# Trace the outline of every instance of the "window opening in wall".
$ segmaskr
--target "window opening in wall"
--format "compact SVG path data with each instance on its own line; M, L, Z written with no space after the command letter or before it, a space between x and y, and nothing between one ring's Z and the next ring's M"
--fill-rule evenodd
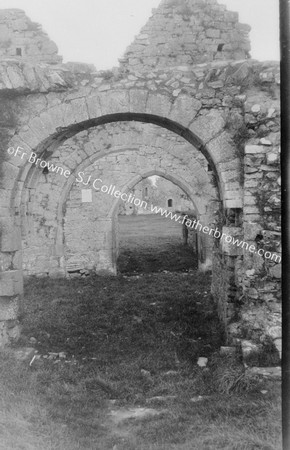
M225 44L221 43L223 44L219 44L217 50L219 52L223 51L223 48Z
M168 207L173 207L173 200L172 199L168 199Z
M18 56L22 56L22 49L20 48L16 48L16 55Z

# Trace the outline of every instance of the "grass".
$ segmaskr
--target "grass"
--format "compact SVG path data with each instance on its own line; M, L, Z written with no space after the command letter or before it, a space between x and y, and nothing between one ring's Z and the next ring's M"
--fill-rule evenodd
M167 271L184 272L197 268L197 257L192 251L189 246L184 246L182 236L182 225L172 220L166 219L158 215L139 215L137 216L119 216L120 254L118 260L118 267L119 273L147 273Z
M40 357L32 363L16 361L10 354L1 353L0 374L1 378L0 449L11 450L205 450L209 449L248 450L277 450L281 448L280 435L280 385L276 382L245 378L239 361L218 357L218 349L224 342L223 330L217 318L216 310L209 292L210 274L181 272L163 272L105 278L92 276L85 279L57 280L30 278L25 285L25 314L23 320L23 333L20 345L28 346L32 337ZM131 407L151 407L161 413L157 416L115 423L110 418L110 410ZM196 364L200 356L209 358L208 368L202 369Z
M2 397L3 409L9 411L7 420L19 434L6 427L7 442L3 448L28 449L112 449L115 445L118 450L167 449L279 449L279 386L275 383L252 384L253 389L240 392L221 392L215 380L219 375L215 368L216 351L223 342L223 335L208 289L209 280L206 274L148 274L143 276L108 278L94 277L84 280L64 280L30 279L26 286L27 299L22 344L28 345L30 336L37 340L36 347L42 357L30 366L6 358L1 375L7 397ZM109 423L107 414L111 406L110 401L115 400L117 406L148 406L148 398L168 395L177 397L164 403L153 403L154 407L168 410L164 414L114 427ZM209 371L200 368L195 364L199 356L210 357ZM66 352L65 360L52 356L48 359L49 352ZM211 398L194 404L190 398L201 395ZM260 393L263 388L268 390L267 397ZM13 438L13 446L8 440Z

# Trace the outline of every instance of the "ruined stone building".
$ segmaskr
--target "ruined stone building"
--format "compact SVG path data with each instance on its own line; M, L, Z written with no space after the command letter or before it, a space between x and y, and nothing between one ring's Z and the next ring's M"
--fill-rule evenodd
M128 203L123 202L119 207L119 214L124 215L152 214L151 205L162 208L167 211L193 211L194 209L192 202L186 194L176 185L164 178L160 177L149 177L141 181L130 191L136 199L140 199L143 203L143 207Z
M272 342L281 350L281 303L280 292L281 270L280 201L279 64L274 62L258 62L250 58L249 27L239 23L238 14L227 10L215 0L163 0L122 58L118 69L110 71L96 71L92 66L76 63L62 64L54 43L19 10L0 10L0 130L1 134L0 245L0 340L1 346L18 337L23 300L23 276L33 275L59 277L84 268L90 270L115 274L118 251L118 210L132 189L143 180L153 175L162 177L178 186L191 201L200 223L205 227L218 229L228 239L209 237L205 232L199 233L203 242L202 264L212 263L212 293L227 332L229 342L241 342L246 350L248 343ZM243 240L248 246L233 245L231 238Z

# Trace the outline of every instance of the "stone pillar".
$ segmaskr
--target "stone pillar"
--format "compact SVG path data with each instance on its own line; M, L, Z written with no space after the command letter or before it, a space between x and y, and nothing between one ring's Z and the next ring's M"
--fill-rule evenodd
M232 244L233 238L237 238L242 239L242 228L238 227L225 227L225 225L220 233L225 235L219 240L215 238L215 243L213 255L213 270L212 293L217 305L220 318L225 325L228 336L228 341L231 341L231 337L228 333L228 326L235 315L236 311L236 302L238 285L237 284L237 270L239 258L241 257L242 251L240 248ZM226 235L228 238L224 239Z
M98 265L96 268L96 273L101 275L106 274L116 275L117 271L117 244L115 224L115 219L109 218L104 219L99 219L98 222L100 232L103 233L103 240L104 244L102 248L98 253L99 258Z
M281 319L281 234L280 211L281 204L280 195L281 186L280 171L280 158L279 137L278 133L269 133L269 137L260 139L256 144L246 145L245 152L244 231L244 240L256 250L252 252L244 248L243 263L243 277L242 281L243 293L243 302L240 314L243 330L247 331L248 340L257 345L263 344L271 341L280 355L281 351L281 338L282 334Z
M197 230L198 234L198 269L201 271L208 271L212 269L212 263L213 241L213 237L209 235L209 231L211 227L210 225L211 219L208 214L204 214L200 217L199 221L202 225L202 229L198 224Z
M20 229L19 224L15 224L14 220L10 216L1 217L0 226L0 288L0 347L2 347L10 342L19 338L20 330L18 319L22 311L23 297L23 278L22 271L21 242Z
M203 272L208 271L212 269L212 252L213 242L212 238L204 233L199 233L198 236L198 269Z

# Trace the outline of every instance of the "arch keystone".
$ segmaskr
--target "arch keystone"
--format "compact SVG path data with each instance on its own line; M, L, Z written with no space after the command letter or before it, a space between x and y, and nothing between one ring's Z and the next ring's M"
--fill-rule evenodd
M130 107L129 105L130 111L131 112L140 113L144 113L145 110L146 112L146 107L148 95L148 91L146 91L139 89L132 89L129 91Z
M147 103L146 106L146 113L158 116L165 117L169 117L171 108L172 108L172 104L170 98L164 95L156 93L150 93L148 97Z
M95 93L94 94L87 97L86 100L88 112L90 119L97 118L95 117L100 117L102 114L102 110L101 108L99 94Z
M129 94L127 90L118 90L114 91L110 91L105 93L99 93L99 98L100 104L103 114L128 113L130 108L129 105Z

